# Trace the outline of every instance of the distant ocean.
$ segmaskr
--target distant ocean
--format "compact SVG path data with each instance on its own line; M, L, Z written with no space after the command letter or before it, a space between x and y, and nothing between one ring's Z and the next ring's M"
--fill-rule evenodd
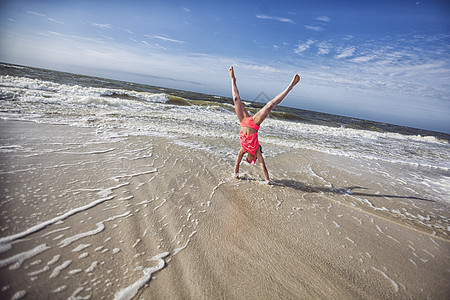
M2 63L0 67L0 118L85 127L94 127L100 130L117 129L132 135L152 134L180 137L186 143L191 136L203 141L201 147L208 151L216 151L233 160L238 147L238 135L239 127L231 98L101 78L66 73ZM417 178L418 184L426 181L439 191L443 198L448 200L450 159L450 135L441 133L346 117L285 107L278 107L263 124L260 131L260 140L268 156L295 149L306 149L334 155L373 160L414 167L422 171ZM259 109L264 103L245 101L247 107L251 114ZM227 140L223 147L218 148L217 140ZM231 144L237 147L225 146Z

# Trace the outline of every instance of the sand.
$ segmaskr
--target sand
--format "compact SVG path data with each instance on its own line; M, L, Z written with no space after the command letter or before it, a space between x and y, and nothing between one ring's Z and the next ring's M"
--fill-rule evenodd
M199 141L154 135L128 136L118 131L13 121L0 121L1 137L0 298L59 299L363 299L417 298L446 299L450 296L450 240L447 229L450 213L449 204L434 200L431 193L412 193L405 184L391 184L404 169L393 170L379 162L359 161L306 150L289 151L265 159L274 184L265 185L259 167L241 165L241 179L232 178L234 159L200 147Z

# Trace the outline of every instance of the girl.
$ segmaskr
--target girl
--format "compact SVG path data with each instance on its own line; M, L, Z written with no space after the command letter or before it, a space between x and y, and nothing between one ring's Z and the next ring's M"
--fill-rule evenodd
M296 74L287 88L270 101L252 117L247 112L240 98L236 83L236 78L234 72L233 67L229 67L229 72L232 85L232 92L234 105L237 116L240 122L240 143L241 147L236 160L234 172L236 178L239 178L239 165L245 153L247 153L247 162L253 165L257 159L259 160L266 182L270 182L269 176L262 154L261 147L258 140L258 131L261 124L275 106L279 104L283 100L296 84L300 81L300 76Z

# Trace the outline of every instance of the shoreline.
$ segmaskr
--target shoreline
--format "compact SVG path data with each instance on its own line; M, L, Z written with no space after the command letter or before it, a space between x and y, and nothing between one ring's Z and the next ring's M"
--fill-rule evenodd
M359 129L377 131L384 131L409 135L435 136L449 142L450 132L428 128L422 128L398 124L388 123L381 121L364 119L360 117L334 114L329 112L308 110L300 107L293 107L278 105L273 115L283 115L286 120L296 119L309 122L320 125L352 128ZM181 105L187 102L198 101L203 102L205 98L209 101L219 100L222 103L232 103L231 96L223 96L190 90L182 90L175 88L156 86L141 83L84 74L79 74L30 66L20 65L4 62L0 62L0 68L9 68L3 72L7 75L20 77L24 76L36 79L41 79L37 74L31 75L26 72L28 71L22 69L43 71L45 73L51 72L57 74L62 78L69 78L80 85L86 85L86 82L92 82L96 83L100 86L99 82L107 81L119 83L119 86L126 86L130 89L140 88L142 91L150 89L155 92L170 91L174 94L181 95ZM254 100L242 100L252 105L250 106L261 108L265 103ZM312 118L308 121L298 116L305 114ZM327 119L334 119L334 125L328 122L324 122L323 116ZM293 110L301 112L293 115L289 112ZM50 81L59 82L57 78L52 78ZM366 125L371 123L371 127ZM83 78L88 80L79 80ZM175 99L174 103L178 103Z
M406 184L391 182L407 169L392 170L389 164L334 156L309 150L294 150L266 158L273 185L261 184L262 175L259 168L243 165L241 173L246 179L238 180L231 177L234 160L170 138L122 135L118 131L2 120L1 170L2 244L12 246L0 253L1 298L24 295L35 299L79 297L105 298L197 298L204 299L287 298L406 298L410 297L444 299L449 295L450 239L445 227L450 217L449 204L434 199L432 191L411 192ZM44 223L49 223L12 241L4 239Z

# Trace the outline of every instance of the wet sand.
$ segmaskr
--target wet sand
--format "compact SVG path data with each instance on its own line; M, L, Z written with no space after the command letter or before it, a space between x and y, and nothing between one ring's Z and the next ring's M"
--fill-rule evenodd
M0 121L1 136L0 298L57 299L275 299L357 299L418 298L447 299L450 294L450 240L448 233L450 210L448 203L435 200L432 191L412 189L406 183L397 181L397 175L408 170L373 161L359 161L306 150L289 151L265 159L274 185L264 185L260 168L242 164L240 180L231 177L234 161L231 155L222 156L201 147L199 142L155 135L129 136L117 131L12 121Z

